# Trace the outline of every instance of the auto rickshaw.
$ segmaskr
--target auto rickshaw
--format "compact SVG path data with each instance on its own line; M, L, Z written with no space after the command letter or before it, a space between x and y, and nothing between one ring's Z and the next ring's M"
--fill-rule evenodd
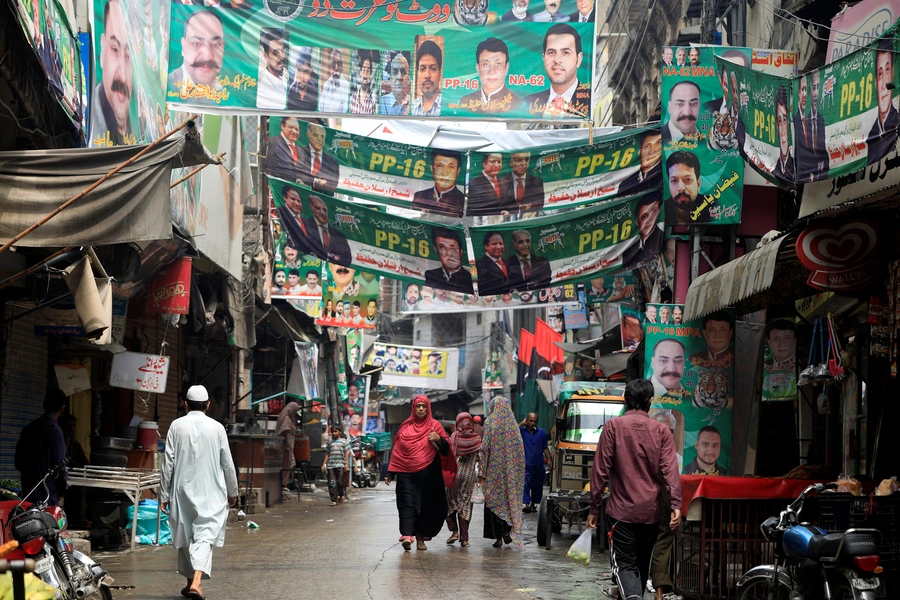
M624 383L594 382L563 382L559 390L557 415L553 437L555 457L551 474L550 491L541 502L538 516L537 541L539 545L550 549L552 533L560 533L565 523L570 531L581 532L586 521L590 504L590 477L593 460L604 424L610 419L620 415L624 407Z

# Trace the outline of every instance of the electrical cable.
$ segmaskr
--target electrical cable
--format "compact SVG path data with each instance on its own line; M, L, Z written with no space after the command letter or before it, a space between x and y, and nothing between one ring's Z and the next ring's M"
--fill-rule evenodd
M638 41L637 47L639 50L646 36L652 16L657 4L658 0L653 0L652 4L648 9L645 18L644 28ZM605 111L601 122L604 122L609 115L610 118L622 95L618 93ZM633 71L635 65L638 59L639 52L635 51L632 55L633 58L627 74L623 81L628 81Z

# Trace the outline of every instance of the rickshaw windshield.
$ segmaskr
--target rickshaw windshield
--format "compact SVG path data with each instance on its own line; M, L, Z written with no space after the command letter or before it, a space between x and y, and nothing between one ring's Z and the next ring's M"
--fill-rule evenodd
M620 402L581 402L575 401L568 404L566 408L565 421L565 426L560 438L561 441L589 444L595 444L599 443L602 428L609 419L620 416L625 405Z

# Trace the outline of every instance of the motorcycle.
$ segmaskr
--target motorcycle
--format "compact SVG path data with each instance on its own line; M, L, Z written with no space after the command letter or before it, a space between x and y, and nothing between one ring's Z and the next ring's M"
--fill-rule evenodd
M353 457L353 484L358 488L371 487L375 487L380 477L381 468L378 454L375 450L374 445L368 442L363 442L361 438L353 435L350 440L351 450Z
M882 535L879 530L854 528L841 533L828 534L820 528L799 521L798 516L808 495L838 488L836 483L810 485L777 517L770 517L760 525L764 539L775 543L774 564L756 566L744 574L737 584L737 600L872 600L886 596L882 582L877 575L883 571L878 553Z
M46 482L50 478L56 478L66 463L66 460L50 469L41 481L25 497L30 497L42 484L46 492L45 500L34 503L13 500L0 502L0 544L10 541L17 541L20 546L4 557L9 560L30 559L34 561L34 574L56 590L56 600L112 600L110 586L112 579L100 564L74 549L67 527L67 518L64 511L58 506L48 506L50 492Z

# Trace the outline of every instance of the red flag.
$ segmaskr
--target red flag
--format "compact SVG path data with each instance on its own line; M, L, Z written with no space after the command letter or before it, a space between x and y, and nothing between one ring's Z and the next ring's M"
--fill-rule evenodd
M553 342L563 342L563 336L541 319L537 319L535 330L535 348L538 354L550 363L556 362L560 364L564 363L564 351Z
M530 366L532 353L535 343L535 336L523 328L520 332L518 355L518 360Z

